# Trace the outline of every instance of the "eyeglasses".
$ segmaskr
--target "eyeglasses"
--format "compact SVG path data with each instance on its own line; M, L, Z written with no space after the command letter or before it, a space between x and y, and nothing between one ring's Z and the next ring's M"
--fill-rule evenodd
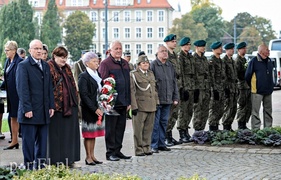
M3 51L8 52L12 50L10 50L6 49Z
M159 52L163 53L167 53L169 51L167 50L162 50Z

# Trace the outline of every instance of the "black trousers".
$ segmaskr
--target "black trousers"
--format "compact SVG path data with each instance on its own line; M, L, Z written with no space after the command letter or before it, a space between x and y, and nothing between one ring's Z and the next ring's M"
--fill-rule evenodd
M108 157L112 155L117 155L119 154L122 147L123 138L126 125L126 114L127 108L126 106L122 107L124 106L114 109L121 115L117 116L111 116L105 115L105 133L106 153L106 157Z

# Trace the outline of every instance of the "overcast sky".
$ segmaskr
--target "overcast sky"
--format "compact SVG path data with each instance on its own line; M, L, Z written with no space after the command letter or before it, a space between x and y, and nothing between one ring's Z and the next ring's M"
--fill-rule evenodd
M281 29L281 0L213 0L213 2L217 5L222 8L223 12L222 11L222 16L225 20L229 21L234 18L234 16L241 12L247 12L253 16L258 16L271 20L273 29L277 34ZM190 11L190 0L168 0L171 5L176 9L177 9L177 7L178 1L181 5L181 9L183 14Z

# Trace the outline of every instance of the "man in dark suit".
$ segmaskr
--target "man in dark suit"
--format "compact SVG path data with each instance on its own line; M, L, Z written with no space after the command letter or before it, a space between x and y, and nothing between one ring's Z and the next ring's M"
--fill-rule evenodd
M27 169L36 169L40 166L43 167L43 163L46 161L47 145L47 130L50 119L54 113L54 99L51 75L49 66L46 62L41 60L43 45L40 40L36 39L30 42L29 49L30 56L25 60L19 63L17 70L16 77L16 81L17 91L19 98L18 121L21 125L22 137L22 146L24 158L24 162Z

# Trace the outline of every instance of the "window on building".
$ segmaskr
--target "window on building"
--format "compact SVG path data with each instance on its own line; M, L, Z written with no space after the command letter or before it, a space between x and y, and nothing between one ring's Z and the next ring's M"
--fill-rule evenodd
M83 0L71 0L71 6L83 6Z
M103 23L105 20L105 11L101 11L101 16Z
M42 16L40 12L35 12L35 17L36 17L38 21L38 25L41 25L42 21Z
M147 22L152 22L153 20L153 11L147 11Z
M124 33L125 33L124 37L126 38L130 38L131 37L130 34L130 28L124 28Z
M158 38L164 38L164 28L163 27L159 27L158 30Z
M141 38L142 37L141 33L142 34L141 30L143 29L140 28L136 28L136 38Z
M39 6L38 1L39 0L29 0L29 4L34 7L38 7Z
M129 11L124 11L124 18L125 22L130 22L131 20L131 12Z
M152 55L153 51L153 45L151 44L147 44L147 51L148 55Z
M135 14L135 21L137 22L141 22L142 20L142 12L140 11L136 11Z
M119 38L119 28L113 28L113 38L115 39Z
M97 16L97 12L93 11L91 11L91 21L93 22L97 22L98 21Z
M141 44L136 44L136 55L138 55L141 51Z
M163 10L159 10L158 13L158 20L159 22L163 22L164 20L164 11Z
M115 11L113 13L113 21L115 22L119 22L119 12Z
M96 52L96 44L92 44L91 46L90 44L90 51L95 52Z
M152 38L152 32L153 34L152 29L152 28L147 28L147 38Z
M102 47L102 54L105 54L106 53L105 44L103 44Z
M93 0L93 4L96 4L97 2L97 0Z
M131 0L115 0L117 6L125 6L129 5L129 1Z
M125 44L124 46L124 50L127 51L131 51L131 47L130 44Z
M102 31L102 36L104 40L105 38L105 28L103 28Z
M97 37L97 29L95 27L94 32L93 38L96 39Z

